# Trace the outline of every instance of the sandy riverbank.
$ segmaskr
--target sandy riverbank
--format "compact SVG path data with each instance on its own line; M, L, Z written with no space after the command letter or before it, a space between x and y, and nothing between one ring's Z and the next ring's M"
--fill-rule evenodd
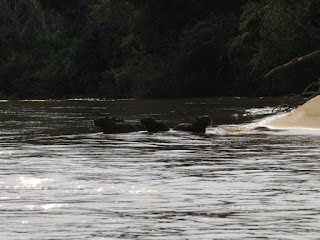
M306 129L320 129L320 96L318 96L313 98L304 104L288 113L287 115L283 116L266 123L265 126L270 128L285 129L295 128Z

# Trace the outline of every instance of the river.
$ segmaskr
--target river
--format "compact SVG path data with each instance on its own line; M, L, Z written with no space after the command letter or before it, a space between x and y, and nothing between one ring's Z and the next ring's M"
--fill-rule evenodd
M29 101L0 101L0 239L35 239L39 240L60 239L134 239L157 240L267 239L320 239L320 134L316 131L274 131L254 128L267 118L273 117L272 110L281 100L276 98L208 98L202 99L158 100L107 100ZM208 128L206 134L195 134L173 131L152 134L145 132L122 134L103 134L91 124L94 118L107 115L114 115L133 122L150 115L172 127L179 122L192 121L194 117L208 113L213 119L213 125Z

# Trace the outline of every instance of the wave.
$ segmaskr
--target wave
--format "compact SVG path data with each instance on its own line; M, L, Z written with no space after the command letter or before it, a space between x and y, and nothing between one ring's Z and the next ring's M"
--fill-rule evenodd
M219 135L231 135L254 134L266 134L289 135L320 135L320 129L307 129L297 128L279 129L271 128L266 124L271 121L284 116L288 114L287 112L282 112L274 113L270 107L264 108L254 108L245 110L244 117L246 113L247 114L258 116L264 115L268 115L264 117L248 123L236 124L220 125L216 127L210 127L206 130L208 134Z

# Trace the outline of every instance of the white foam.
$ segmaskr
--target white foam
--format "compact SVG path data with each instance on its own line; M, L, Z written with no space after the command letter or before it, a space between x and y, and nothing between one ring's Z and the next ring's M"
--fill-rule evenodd
M262 108L253 108L245 110L245 114L244 112L243 116L253 116L264 115L273 114L274 112L274 108L270 107L266 107Z

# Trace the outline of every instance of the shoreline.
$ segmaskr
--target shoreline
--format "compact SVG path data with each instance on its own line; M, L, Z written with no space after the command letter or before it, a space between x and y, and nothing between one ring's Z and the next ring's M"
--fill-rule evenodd
M285 115L270 121L263 125L267 127L273 129L303 129L320 130L320 95L313 98L297 108Z

